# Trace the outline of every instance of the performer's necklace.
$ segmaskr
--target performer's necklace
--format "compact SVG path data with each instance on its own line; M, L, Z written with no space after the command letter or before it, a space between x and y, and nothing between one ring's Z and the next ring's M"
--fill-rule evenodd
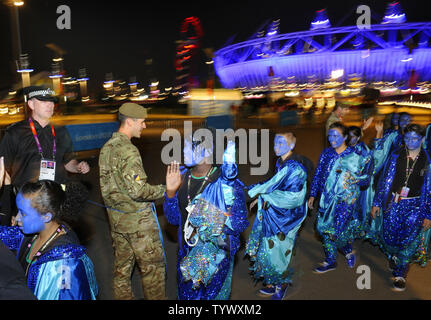
M32 258L26 269L25 275L27 276L29 269L29 268L34 261L36 259L37 259L48 246L61 232L63 229L64 231L63 226L59 226L50 237L35 254ZM34 243L34 242L38 236L37 234L33 239L31 244L27 245L30 249ZM30 254L31 252L31 248L29 253Z

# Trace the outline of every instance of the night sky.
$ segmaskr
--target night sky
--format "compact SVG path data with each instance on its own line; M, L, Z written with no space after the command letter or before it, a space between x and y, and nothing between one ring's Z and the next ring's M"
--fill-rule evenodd
M388 1L284 1L280 2L266 1L180 1L176 2L159 0L155 1L137 1L133 0L113 1L25 0L25 5L19 9L23 53L30 53L30 63L35 72L50 71L53 52L44 46L48 43L53 43L65 50L64 67L68 75L77 77L79 68L85 67L90 78L89 85L90 91L100 87L106 73L113 72L114 78L129 81L129 77L136 76L138 82L145 83L157 79L160 83L160 87L172 86L175 78L175 41L180 39L180 24L186 17L197 16L201 21L204 34L201 47L217 50L224 46L231 37L235 36L233 43L247 40L263 23L281 18L280 33L308 30L316 10L326 8L333 26L345 26L354 24L358 16L355 12L358 5L366 4L371 7L374 23L384 14ZM9 88L13 82L14 72L11 66L12 57L9 8L0 0L0 91ZM410 22L418 22L431 21L431 11L423 6L429 1L410 1L400 2ZM55 24L59 15L55 12L59 5L68 5L71 10L71 30L58 30ZM198 69L203 78L207 69L203 53ZM151 58L153 62L150 66L144 62Z

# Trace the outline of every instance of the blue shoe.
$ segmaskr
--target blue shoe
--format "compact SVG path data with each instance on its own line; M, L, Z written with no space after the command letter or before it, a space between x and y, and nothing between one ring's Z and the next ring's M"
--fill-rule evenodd
M276 290L274 295L272 295L271 300L283 300L287 291L287 289L289 286L290 285L286 285L283 289L283 286L276 286Z
M277 290L276 286L269 286L265 287L259 290L259 294L260 293L266 296L271 296L275 294L276 292L276 288Z
M349 268L353 268L355 265L356 261L356 257L354 253L352 252L350 253L345 256L347 260L347 264Z
M337 263L329 264L328 262L324 261L325 262L321 263L321 266L314 269L314 272L319 273L325 273L329 271L335 270L337 265L335 264Z

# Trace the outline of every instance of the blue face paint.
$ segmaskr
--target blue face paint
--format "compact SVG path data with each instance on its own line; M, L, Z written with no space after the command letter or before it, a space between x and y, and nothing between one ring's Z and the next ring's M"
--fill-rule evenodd
M360 139L361 138L356 136L352 133L348 134L350 135L349 145L351 146L355 146L359 141Z
M184 163L187 167L191 167L195 166L201 162L205 157L205 150L202 146L198 145L197 146L195 142L192 143L189 139L186 139L183 151L184 155Z
M414 150L418 149L421 145L423 137L415 132L409 132L404 135L404 141L406 146L408 150Z
M25 197L19 192L16 198L16 202L18 210L18 213L16 219L20 227L24 234L31 234L38 233L45 229L45 222L43 219L41 214L35 209L31 205L31 199Z
M343 136L339 131L335 129L331 129L328 133L328 139L332 147L335 149L341 146L346 139L348 138Z
M391 123L393 126L397 126L399 125L399 121L400 115L397 113L396 113L392 115Z
M409 115L402 115L399 119L399 126L403 129L408 126L411 122L411 116Z
M277 157L278 156L282 156L284 155L294 148L294 144L288 144L288 143L284 137L280 135L276 135L274 139L274 151Z

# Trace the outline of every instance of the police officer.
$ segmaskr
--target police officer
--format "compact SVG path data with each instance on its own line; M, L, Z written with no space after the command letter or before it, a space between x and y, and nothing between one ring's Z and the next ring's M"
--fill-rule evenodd
M114 250L114 265L113 288L115 299L134 299L131 287L131 275L136 260L141 275L144 294L146 299L166 299L165 292L165 264L161 233L157 218L152 201L163 197L166 190L165 185L151 185L147 183L147 178L138 149L131 142L132 137L140 138L142 129L146 128L145 121L147 110L142 106L132 103L125 103L120 107L118 118L120 122L120 127L106 143L101 150L99 158L100 178L101 193L108 211Z
M51 89L40 86L31 86L23 89L28 98L28 105L31 111L31 115L28 119L15 123L8 127L0 143L0 156L4 157L5 170L10 176L12 184L16 191L27 181L34 182L41 179L46 179L53 180L61 184L66 183L67 176L67 172L84 174L89 172L90 168L88 164L84 161L78 162L74 157L71 139L66 129L61 126L53 126L50 121L54 111L55 94ZM45 165L49 162L51 166Z

